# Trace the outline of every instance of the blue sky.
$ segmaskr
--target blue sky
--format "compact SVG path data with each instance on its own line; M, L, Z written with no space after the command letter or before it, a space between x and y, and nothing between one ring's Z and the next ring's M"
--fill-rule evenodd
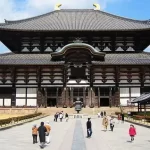
M140 20L146 20L150 19L150 10L149 12L150 6L150 0L79 0L59 0L58 3L59 2L63 4L62 8L84 8L82 9L89 8L93 8L92 4L96 2L100 4L102 10L110 13L129 18ZM38 15L48 12L53 10L54 6L57 2L58 1L54 0L0 0L0 11L1 9L0 18L0 22L4 22L4 19L13 20L21 19ZM2 44L0 44L0 53L8 52L9 50ZM146 49L146 51L150 51L150 47ZM79 4L80 1L80 6Z

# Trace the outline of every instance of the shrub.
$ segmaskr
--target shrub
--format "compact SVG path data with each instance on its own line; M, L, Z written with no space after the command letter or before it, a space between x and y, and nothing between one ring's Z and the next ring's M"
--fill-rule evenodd
M14 117L6 119L1 119L0 122L0 126L4 125L9 124L12 122L16 122L28 119L36 117L42 115L42 113L34 113L36 114L31 114L23 116Z

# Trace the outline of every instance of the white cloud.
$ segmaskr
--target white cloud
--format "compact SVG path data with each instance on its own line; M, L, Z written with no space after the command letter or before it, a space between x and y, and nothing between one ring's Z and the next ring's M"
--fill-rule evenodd
M144 51L146 52L150 52L150 44Z
M0 0L0 11L1 9L0 18L0 22L2 22L5 20L3 19L12 20L16 20L30 17L48 12L54 10L54 7L56 3L61 3L62 5L62 9L70 9L74 8L79 9L84 9L89 8L93 9L93 3L98 3L101 5L101 9L104 10L106 7L108 3L112 3L119 1L123 1L121 0L79 0L57 0L59 1L53 0L23 0L18 2L18 0Z
M108 3L110 3L120 1L124 1L122 0L57 0L59 1L53 0L14 0L0 0L0 11L1 9L0 17L0 21L1 23L4 22L4 19L9 20L17 20L26 18L38 15L49 12L53 11L56 3L61 3L62 5L61 9L73 9L71 8L78 9L94 9L93 4L94 3L98 3L101 5L101 9L104 10L106 7ZM4 51L1 49L6 49L3 47L5 46L0 43L0 52Z

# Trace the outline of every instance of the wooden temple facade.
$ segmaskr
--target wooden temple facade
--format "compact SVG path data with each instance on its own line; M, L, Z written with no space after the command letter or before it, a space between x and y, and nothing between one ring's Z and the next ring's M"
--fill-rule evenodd
M5 23L0 24L0 41L4 44L11 50L11 53L0 54L0 107L68 107L72 107L74 102L78 99L82 100L85 107L117 106L121 104L122 105L127 106L130 101L145 92L149 92L150 88L150 53L142 52L150 43L150 21L141 21L129 19L113 15L102 11L89 9L79 10L72 10L58 10L39 16L27 19L15 21L10 21L6 20Z

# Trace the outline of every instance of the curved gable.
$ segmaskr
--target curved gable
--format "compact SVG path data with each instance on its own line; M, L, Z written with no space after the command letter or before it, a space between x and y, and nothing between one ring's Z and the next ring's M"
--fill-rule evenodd
M78 60L78 62L80 58L81 59L85 61L87 58L88 60L86 61L97 60L103 61L105 56L105 53L100 52L95 49L95 48L88 44L82 43L71 43L73 44L69 44L63 47L62 49L57 52L55 52L51 54L52 60L60 60L69 61L74 60L74 58Z

